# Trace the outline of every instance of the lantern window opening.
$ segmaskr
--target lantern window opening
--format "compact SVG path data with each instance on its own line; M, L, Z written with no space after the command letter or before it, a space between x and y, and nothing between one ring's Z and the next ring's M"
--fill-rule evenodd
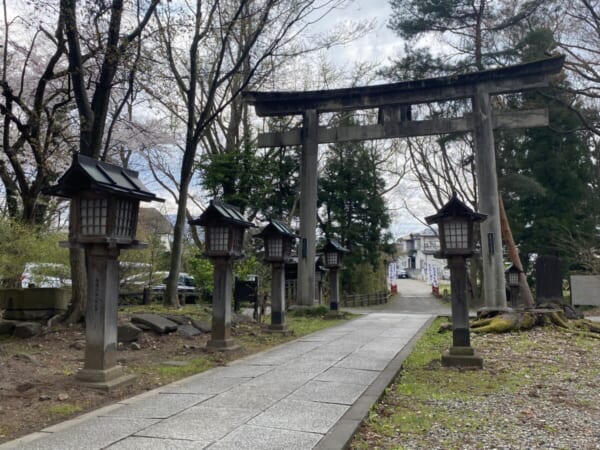
M451 221L445 221L443 225L444 227L446 249L463 249L469 247L468 236L468 225L466 221L460 220L453 220Z
M325 253L325 257L326 265L329 266L334 266L338 265L338 253L336 252L327 252Z
M226 252L229 250L228 246L229 240L229 228L225 226L215 226L209 228L210 242L210 250L218 252Z
M268 239L267 244L267 253L269 257L283 257L283 252L284 248L283 244L283 240L281 236L273 236Z
M134 233L135 214L134 207L134 202L130 200L124 199L119 199L117 203L117 214L115 230L115 235L118 236L132 237Z
M82 235L101 235L106 234L108 206L108 200L105 198L82 198L80 202L80 228Z
M232 231L232 249L234 252L241 253L241 252L243 248L243 240L244 230L240 228L233 228Z

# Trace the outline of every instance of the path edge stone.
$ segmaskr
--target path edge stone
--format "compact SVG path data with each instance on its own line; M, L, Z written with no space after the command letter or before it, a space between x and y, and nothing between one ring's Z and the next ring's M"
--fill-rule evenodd
M386 389L393 381L401 370L403 362L409 356L416 344L430 327L434 321L438 316L433 314L421 327L401 350L396 355L374 381L318 443L312 450L334 450L347 449L353 437L358 430L362 422L367 416L372 405L379 401Z

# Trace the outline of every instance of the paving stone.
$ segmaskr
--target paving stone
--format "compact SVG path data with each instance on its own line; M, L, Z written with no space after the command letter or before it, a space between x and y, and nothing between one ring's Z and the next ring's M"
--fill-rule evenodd
M243 363L245 364L233 364L215 369L212 371L215 376L230 378L255 378L272 370L277 366L259 365L252 365Z
M212 396L207 394L202 395L192 394L161 394L154 396L148 397L138 401L125 405L120 408L112 410L105 415L109 417L144 418L150 419L157 418L167 418L179 413L210 398Z
M251 411L240 409L227 409L209 408L202 406L198 406L189 409L182 413L149 427L137 434L137 436L150 437L157 437L171 439L182 439L202 441L210 441L220 439L233 430L246 422L255 414Z
M282 370L288 370L297 372L301 372L318 373L322 372L333 366L336 360L315 360L309 356L298 358L286 364L282 365Z
M205 376L201 378L189 380L166 386L159 392L163 393L184 394L219 394L248 381L250 379L244 378L229 378L213 376Z
M307 450L312 449L319 441L323 437L320 434L269 428L244 425L237 429L215 444L210 447L210 450Z
M262 413L247 423L250 425L291 430L311 432L324 434L334 425L347 410L349 406L334 404L313 402L300 400L284 399Z
M358 354L354 353L343 359L335 364L336 367L366 370L375 370L380 371L386 368L391 360L389 357L384 357L370 356L366 354Z
M367 385L349 384L331 381L310 381L289 396L290 399L305 400L317 402L332 403L349 405L353 404L356 400L366 389Z
M178 324L159 315L147 313L141 314L136 314L132 316L131 321L132 323L137 324L144 326L150 327L150 329L158 333L163 334L176 331L178 326Z
M267 373L249 380L246 383L247 386L259 386L257 387L277 385L287 388L290 393L318 375L320 372L310 373L312 372L300 372L293 370L286 370L278 368ZM281 381L285 379L285 383Z
M106 448L110 450L138 450L142 449L147 450L178 450L201 449L210 444L210 441L201 442L197 441L153 438L140 437L132 436Z
M266 409L276 402L286 397L289 393L285 386L281 387L276 385L259 387L242 385L237 386L226 392L216 395L202 404L207 408L225 408L232 409L239 408L247 410L252 410L256 414Z
M350 369L338 367L333 367L318 375L314 380L325 381L332 381L344 383L363 385L370 385L379 375L381 371Z
M137 432L155 423L157 420L139 419L125 420L121 418L113 418L104 417L100 418L96 418L77 424L62 431L53 433L34 441L20 444L19 449L26 450L79 450L83 449L90 450L100 450Z

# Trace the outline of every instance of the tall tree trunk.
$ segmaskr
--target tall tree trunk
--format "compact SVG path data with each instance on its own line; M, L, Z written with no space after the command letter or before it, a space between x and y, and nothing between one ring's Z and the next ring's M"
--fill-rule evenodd
M533 298L528 284L526 275L523 270L523 266L520 259L519 253L514 241L503 203L502 197L499 192L499 207L502 238L507 248L509 258L514 266L520 271L519 278L519 288L520 296L526 308L533 308L534 304Z
M78 323L84 320L86 310L87 290L87 276L86 251L82 248L71 247L69 250L69 257L71 273L71 303L67 312L65 321L68 323ZM73 217L75 213L73 210L73 204L72 201L69 210L70 219L69 224L70 228L69 237L73 231L71 228L74 223Z

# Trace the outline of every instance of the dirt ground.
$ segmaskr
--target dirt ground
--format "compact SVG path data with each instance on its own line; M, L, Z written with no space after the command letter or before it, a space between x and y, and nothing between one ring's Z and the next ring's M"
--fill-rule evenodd
M79 414L157 387L193 373L236 359L261 349L260 323L243 323L233 329L234 338L252 343L231 354L207 354L203 348L210 335L204 334L188 338L176 334L162 335L146 332L138 343L140 349L120 345L118 359L128 373L136 373L138 377L133 385L108 393L80 387L74 382L77 371L84 366L85 335L82 326L71 326L59 325L39 336L27 339L12 338L0 340L0 437L1 443L41 429ZM266 345L273 345L279 343L271 339Z

